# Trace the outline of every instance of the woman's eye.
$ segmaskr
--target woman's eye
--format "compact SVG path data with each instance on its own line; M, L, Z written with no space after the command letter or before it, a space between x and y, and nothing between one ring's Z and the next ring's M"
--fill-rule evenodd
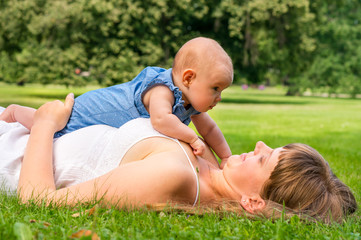
M262 165L265 158L265 155L262 155L259 159L259 163Z
M218 91L220 89L217 87L212 88L216 91Z

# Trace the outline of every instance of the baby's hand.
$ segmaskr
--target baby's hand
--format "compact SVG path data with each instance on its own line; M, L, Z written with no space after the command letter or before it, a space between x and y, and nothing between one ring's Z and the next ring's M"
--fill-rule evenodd
M206 147L204 142L201 139L197 138L197 140L192 143L190 143L190 144L193 149L193 153L198 156L202 156L204 154L205 150Z
M221 159L221 161L220 168L223 169L228 159L229 158L225 158Z

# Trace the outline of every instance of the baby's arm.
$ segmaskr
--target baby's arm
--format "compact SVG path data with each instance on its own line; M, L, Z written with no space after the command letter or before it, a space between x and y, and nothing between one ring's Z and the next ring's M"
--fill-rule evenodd
M221 167L222 169L226 161L232 154L229 146L225 139L223 134L220 129L212 118L205 112L198 115L195 115L191 117L193 123L197 129L200 135L202 135L207 143L214 151L221 160Z
M36 109L28 107L18 105L14 104L10 104L0 115L0 120L2 120L6 122L18 122L20 123L28 129L30 130L33 124L34 112L35 114Z
M143 99L143 103L150 115L151 122L154 128L161 133L171 137L179 139L190 144L192 147L196 155L202 155L205 148L205 144L200 140L195 132L190 128L181 122L177 116L172 113L172 107L174 103L174 96L168 87L162 85L154 87L146 93Z

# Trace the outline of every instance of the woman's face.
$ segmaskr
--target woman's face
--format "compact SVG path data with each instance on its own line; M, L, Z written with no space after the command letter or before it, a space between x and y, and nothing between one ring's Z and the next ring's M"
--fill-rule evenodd
M248 153L244 153L240 155L234 155L229 158L226 163L223 170L224 175L226 180L233 190L238 193L242 196L252 197L259 196L262 188L266 180L268 180L271 174L278 162L279 155L282 148L273 149L269 147L265 144L259 140L256 145L254 151Z

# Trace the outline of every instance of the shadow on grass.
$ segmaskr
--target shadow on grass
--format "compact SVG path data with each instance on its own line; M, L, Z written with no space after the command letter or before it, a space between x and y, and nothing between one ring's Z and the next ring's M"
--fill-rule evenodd
M222 103L226 103L245 104L270 104L289 105L304 105L313 103L310 101L291 101L277 100L273 100L259 99L261 100L253 99L248 99L242 98L244 99L234 98L222 98Z

